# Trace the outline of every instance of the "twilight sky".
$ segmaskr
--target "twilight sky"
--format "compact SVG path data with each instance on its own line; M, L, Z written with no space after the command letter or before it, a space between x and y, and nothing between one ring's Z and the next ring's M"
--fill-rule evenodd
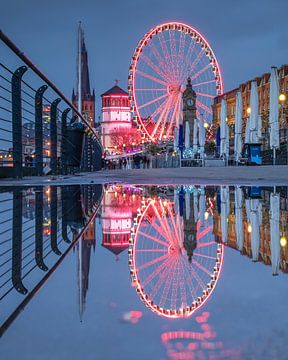
M131 56L139 40L151 28L164 21L175 20L186 22L200 31L210 43L222 69L225 90L230 90L240 83L269 71L271 65L279 66L288 62L288 31L287 18L288 4L287 0L220 0L216 1L206 0L199 1L189 0L175 1L165 0L84 0L80 1L56 0L45 1L41 0L1 0L0 27L33 61L70 98L76 77L76 50L77 22L81 20L84 27L89 56L91 82L98 96L112 86L115 79L120 79L120 86L127 88L127 74ZM97 103L99 115L99 98Z

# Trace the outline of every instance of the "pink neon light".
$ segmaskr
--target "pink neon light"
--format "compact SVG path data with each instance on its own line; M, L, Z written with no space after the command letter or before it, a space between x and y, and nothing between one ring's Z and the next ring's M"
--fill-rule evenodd
M210 45L203 35L196 29L182 22L173 21L158 25L151 29L140 41L133 55L130 68L129 83L132 90L132 96L130 99L131 109L136 110L136 119L140 124L146 136L153 141L155 133L151 135L145 125L139 111L139 107L137 103L135 84L135 74L137 70L138 74L137 65L141 55L141 58L145 60L141 54L145 46L149 45L154 55L159 63L159 67L149 60L148 65L153 67L155 72L160 76L166 79L168 73L170 78L174 78L175 74L179 75L179 58L173 66L171 56L175 55L175 37L174 39L173 29L170 36L172 55L170 53L167 48L165 41L161 41L162 37L162 31L169 30L170 27L181 31L180 48L178 55L183 56L183 52L185 41L185 34L194 33L198 43L202 42L202 49L194 61L193 64L194 67L203 55L213 57L209 64L215 71L219 78L219 85L217 85L216 90L219 96L223 93L223 84L221 70L215 55ZM167 55L167 61L164 65L160 58L162 58L154 44L149 41L152 37L158 33L163 53ZM142 72L142 76L146 77L163 85L168 85L164 82L161 82L161 80ZM192 53L194 46L190 46L188 50ZM199 86L205 82L200 83L194 86ZM216 81L211 79L211 83ZM207 112L212 113L211 110Z
M140 226L144 218L152 205L155 210L154 200L150 200L137 220L136 230L130 243L130 249L131 257L129 261L131 270L133 287L135 287L137 292L145 303L147 307L160 316L166 317L172 319L184 317L190 317L194 312L202 307L210 297L215 289L220 278L223 264L224 252L224 248L223 244L218 244L217 255L217 262L214 268L214 284L210 290L206 289L206 296L203 295L195 307L188 311L187 309L180 314L175 311L171 312L165 311L151 301L145 293L143 287L146 286L139 281L138 272L140 267L136 268L136 241L140 232ZM167 265L161 264L161 269L155 269L148 277L151 279L146 278L144 282L149 282L153 278ZM166 278L165 292L168 292L172 282L165 276L163 276L163 280ZM149 264L161 261L160 258L167 260L166 256L162 256L150 261ZM202 265L197 262L196 266L197 266L203 271L207 270ZM202 287L204 291L205 286L203 282L195 272L193 269L192 270L202 283ZM204 246L208 246L209 242L204 244L199 244L199 247ZM143 266L148 267L147 262ZM215 244L215 242L211 242L211 244ZM146 236L149 234L143 234Z

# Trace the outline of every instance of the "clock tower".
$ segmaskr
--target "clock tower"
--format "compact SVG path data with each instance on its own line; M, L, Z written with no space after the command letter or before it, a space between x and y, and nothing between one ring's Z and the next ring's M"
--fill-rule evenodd
M190 76L189 78L188 76L185 92L184 90L182 97L183 103L183 139L185 139L186 123L187 122L189 123L190 133L190 143L192 147L193 141L193 140L194 119L196 119L196 93L193 89Z

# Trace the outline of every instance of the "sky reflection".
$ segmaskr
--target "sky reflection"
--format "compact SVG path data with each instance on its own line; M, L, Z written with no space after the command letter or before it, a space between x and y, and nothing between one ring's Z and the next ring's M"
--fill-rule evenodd
M0 307L1 331L6 330L1 340L0 357L4 359L26 358L57 359L71 358L146 359L287 359L287 346L285 340L287 325L286 313L287 283L287 246L282 239L287 237L287 188L181 187L141 187L113 185L102 186L92 185L67 188L39 188L3 191L0 200L3 223L1 227ZM278 235L278 242L272 237Z

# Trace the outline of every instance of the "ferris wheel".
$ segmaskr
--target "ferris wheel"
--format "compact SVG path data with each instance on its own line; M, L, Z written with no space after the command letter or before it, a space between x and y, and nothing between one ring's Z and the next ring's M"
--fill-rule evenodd
M174 127L179 125L182 120L182 95L185 88L189 76L197 96L196 106L198 119L202 114L204 121L212 123L212 111L211 106L215 96L222 94L223 86L220 68L214 53L206 39L196 30L190 26L179 22L169 22L157 26L150 30L140 41L133 55L129 70L128 83L128 90L131 108L134 118L144 137L149 141L170 140L173 136Z
M196 225L197 229L197 245L194 250L192 261L188 261L188 252L183 240L183 220L174 210L174 205L173 201L149 199L144 201L135 222L130 243L129 254L129 264L132 283L143 302L154 312L161 316L173 318L189 317L206 302L212 293L220 276L224 250L223 245L215 242L212 238L212 224L202 227L198 220Z

